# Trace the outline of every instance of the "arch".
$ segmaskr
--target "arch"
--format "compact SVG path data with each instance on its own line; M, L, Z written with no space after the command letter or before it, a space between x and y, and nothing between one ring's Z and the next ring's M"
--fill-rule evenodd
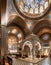
M33 33L37 34L40 30L46 28L51 29L51 22L47 20L41 20L43 21L38 21L40 22L36 23L33 29Z
M40 37L42 34L46 33L50 33L51 35L51 29L47 28L42 28L44 29L40 29L42 30L40 31L36 34Z
M10 17L8 21L7 27L12 26L18 26L24 33L24 35L30 34L27 32L29 32L27 28L25 27L27 26L25 21L20 17L15 15L14 15L10 16Z
M37 22L34 27L33 29L33 33L37 35L38 35L39 39L40 37L40 40L42 35L47 33L51 35L51 21L49 20L43 20L38 22ZM44 41L48 43L50 39L46 40ZM51 38L51 37L50 36L50 38ZM43 40L42 39L42 41L43 41Z
M26 41L23 45L22 50L24 50L24 47L27 46L30 48L30 52L32 49L32 45L30 41Z

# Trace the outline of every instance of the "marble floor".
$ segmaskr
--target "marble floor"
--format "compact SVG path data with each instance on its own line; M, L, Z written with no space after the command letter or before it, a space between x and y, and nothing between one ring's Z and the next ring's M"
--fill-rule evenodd
M46 58L42 63L42 65L51 65L51 59L50 58Z

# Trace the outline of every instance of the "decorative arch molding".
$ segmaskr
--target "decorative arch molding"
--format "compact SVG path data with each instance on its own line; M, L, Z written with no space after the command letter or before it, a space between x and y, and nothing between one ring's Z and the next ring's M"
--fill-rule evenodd
M25 21L20 17L15 15L13 15L9 18L8 22L7 27L13 26L17 26L18 27L23 31L25 35L30 34L27 32L29 32L27 28L25 27L27 26Z
M22 50L24 50L24 47L27 46L30 48L30 52L32 49L32 43L30 41L26 41L23 45Z
M46 33L50 33L51 35L51 29L47 28L45 28L43 29L36 34L40 37L42 34Z
M47 20L41 20L43 21L38 21L40 22L36 23L33 29L33 33L37 34L38 32L44 28L48 28L51 29L51 22Z

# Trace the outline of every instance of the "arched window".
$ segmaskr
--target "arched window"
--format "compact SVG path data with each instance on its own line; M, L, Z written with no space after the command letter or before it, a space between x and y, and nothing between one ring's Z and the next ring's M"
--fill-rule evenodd
M16 3L21 11L33 14L39 14L43 12L48 6L49 4L49 0L15 0ZM35 11L35 12L34 13L34 11Z

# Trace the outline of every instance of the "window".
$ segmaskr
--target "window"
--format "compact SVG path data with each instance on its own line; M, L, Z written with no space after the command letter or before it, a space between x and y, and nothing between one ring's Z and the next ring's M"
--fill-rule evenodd
M38 14L38 8L35 8L35 14Z
M40 6L40 13L42 13L44 11L43 6Z
M26 5L24 9L26 13L27 11L28 13L28 7Z
M33 10L34 9L30 8L29 12L33 14Z
M44 3L46 4L44 5L45 9L48 7L48 1Z
M8 39L8 49L9 53L17 53L17 38L14 36L9 36Z
M24 17L28 18L26 19L30 18L30 19L42 16L43 15L47 12L46 9L48 10L50 8L48 8L50 4L49 0L13 0L13 2L17 10L20 14L21 15ZM43 14L42 15L42 13L43 13Z

